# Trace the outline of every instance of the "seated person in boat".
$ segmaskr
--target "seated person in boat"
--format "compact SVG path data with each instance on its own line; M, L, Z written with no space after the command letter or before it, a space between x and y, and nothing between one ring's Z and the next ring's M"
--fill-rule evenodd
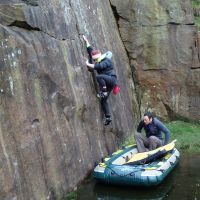
M137 146L138 151L139 153L153 150L163 145L169 144L168 143L170 137L170 133L166 126L163 123L153 116L151 112L148 112L144 114L143 119L139 124L137 128L137 132L135 135L135 139ZM144 136L141 132L143 128L147 136ZM162 134L163 132L165 135L165 137L163 141Z

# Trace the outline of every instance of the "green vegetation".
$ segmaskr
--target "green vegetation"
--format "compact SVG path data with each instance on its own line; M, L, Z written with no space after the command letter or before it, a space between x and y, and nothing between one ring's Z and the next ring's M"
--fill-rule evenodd
M195 16L195 25L196 25L198 30L200 31L200 17L199 16Z
M126 138L118 144L119 147L126 146L130 145L135 144L134 135L131 136L127 138Z
M192 2L193 9L194 8L200 8L200 0L191 0Z
M176 146L178 149L184 152L191 152L189 153L196 152L200 152L200 125L198 124L180 121L176 121L166 124L169 129L171 133L171 140L177 139Z
M195 9L193 10L200 10L200 0L191 0L193 8ZM198 30L200 31L200 15L199 17L196 13L195 15L196 12L194 12L195 16L195 25L196 25Z
M65 200L77 200L78 196L77 192L72 192L68 194L64 199Z

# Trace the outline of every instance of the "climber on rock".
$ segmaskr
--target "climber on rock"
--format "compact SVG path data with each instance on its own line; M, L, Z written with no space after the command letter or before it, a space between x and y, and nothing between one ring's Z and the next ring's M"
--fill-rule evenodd
M94 70L97 72L96 79L98 83L99 87L99 92L97 95L100 99L101 104L103 112L105 116L105 120L104 125L109 125L112 120L111 117L109 106L107 101L110 94L113 89L114 88L115 88L114 93L117 93L119 89L117 85L117 78L113 65L111 58L112 54L109 50L106 54L101 54L100 50L93 50L93 49L88 41L88 39L83 34L83 38L86 43L88 55L89 55L89 60L85 61L89 71Z

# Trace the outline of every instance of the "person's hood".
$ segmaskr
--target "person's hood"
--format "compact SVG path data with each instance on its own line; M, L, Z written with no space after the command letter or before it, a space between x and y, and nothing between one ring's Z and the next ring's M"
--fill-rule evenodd
M112 57L112 52L110 51L105 52L107 53L102 54L102 56L96 60L98 61L96 62L101 62L103 59L107 58L111 59Z

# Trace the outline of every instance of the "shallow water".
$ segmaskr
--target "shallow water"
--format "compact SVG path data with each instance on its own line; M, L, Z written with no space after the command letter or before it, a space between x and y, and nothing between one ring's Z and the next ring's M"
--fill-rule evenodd
M200 200L200 155L185 155L181 157L181 158L179 163L175 169L164 179L163 183L156 187L147 188L125 187L120 186L106 185L98 183L93 179L88 180L88 182L81 186L78 191L78 200L168 200L166 199L173 200L178 200L176 199L185 200Z

